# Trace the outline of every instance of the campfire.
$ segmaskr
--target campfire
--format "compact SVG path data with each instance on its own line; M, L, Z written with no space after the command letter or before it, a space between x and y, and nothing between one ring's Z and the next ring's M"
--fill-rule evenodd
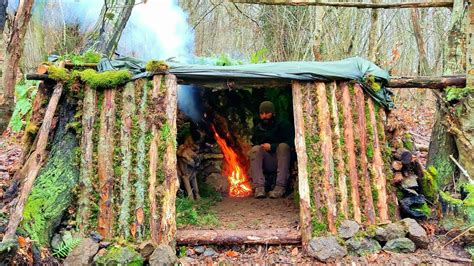
M229 193L228 191L230 197L246 197L251 195L252 189L247 175L244 167L238 157L237 153L229 146L224 138L220 137L215 128L212 124L211 128L214 134L214 138L220 147L223 155L225 164L223 168L223 175L227 177L229 184Z

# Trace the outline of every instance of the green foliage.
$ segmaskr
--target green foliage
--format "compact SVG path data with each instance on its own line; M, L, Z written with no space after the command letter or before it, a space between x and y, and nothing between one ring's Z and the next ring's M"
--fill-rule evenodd
M229 55L221 54L214 63L217 66L229 66L238 65L242 65L243 63L242 61L233 59L228 56Z
M450 87L446 89L446 100L449 101L460 100L470 94L470 93L474 93L474 87L458 88L452 87Z
M145 67L146 71L155 73L156 72L164 72L169 70L169 66L163 61L161 60L155 61L157 60L152 60L147 62Z
M81 80L85 82L93 88L112 88L125 83L131 78L130 72L126 70L112 71L107 71L99 73L91 69L87 69L81 72L75 72L80 76Z
M463 201L462 200L451 197L449 194L443 191L440 191L440 195L441 199L450 205L462 205L463 203Z
M262 48L256 52L252 54L251 54L250 58L250 62L251 64L264 63L268 62L268 61L265 56L265 54L269 51L265 48Z
M430 217L431 213L431 208L430 210L429 206L425 203L422 204L411 208L412 210L419 211L423 213L428 217Z
M57 258L63 258L67 257L72 250L80 244L83 239L79 237L77 238L64 238L62 242L57 249L55 249L52 255Z
M63 56L61 56L59 60L62 61L69 61L72 63L76 65L81 65L87 63L98 63L101 59L102 58L101 54L95 52L91 50L87 50L84 54L80 55L76 54L67 54Z
M50 66L48 69L48 77L53 80L67 82L69 79L70 81L70 75L69 71L64 68L54 66Z
M422 194L424 194L427 199L434 203L438 202L438 192L439 190L437 181L438 175L438 173L435 167L431 166L429 166L425 171L424 169L424 174L420 182Z
M14 111L11 118L9 126L11 127L13 132L18 132L22 129L25 122L27 116L31 110L32 106L32 103L37 92L37 87L38 81L21 81L16 84L15 89L15 93L16 103Z
M312 236L314 237L321 236L328 232L328 229L326 224L318 221L316 219L312 219Z
M216 215L210 211L210 207L222 199L222 196L217 192L210 186L204 183L199 184L201 200L196 201L192 201L187 197L176 197L176 219L177 225L189 225L187 224L196 225L218 225L219 223Z
M106 253L102 255L97 255L95 259L95 265L130 265L128 266L142 265L144 264L144 260L138 252L134 250L134 248L130 246L126 246L122 247L118 246L112 246L108 248Z
M364 80L364 83L370 88L374 91L377 92L381 89L381 84L377 82L376 83L375 76L373 75L367 75Z

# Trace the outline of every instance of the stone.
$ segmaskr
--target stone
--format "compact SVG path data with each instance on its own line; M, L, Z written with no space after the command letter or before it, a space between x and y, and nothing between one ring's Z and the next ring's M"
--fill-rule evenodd
M91 265L93 261L94 257L97 253L99 249L99 244L91 238L86 238L81 241L77 247L72 250L63 263L65 265L75 265L73 266Z
M402 180L401 185L404 189L414 189L418 187L417 176L413 174L410 175Z
M360 227L358 223L354 221L350 220L344 220L341 224L338 229L338 234L341 238L346 239L348 239L352 237L358 232Z
M346 240L346 244L349 254L353 255L362 256L379 252L381 248L380 244L375 240L370 238L364 238L352 238L347 241Z
M415 243L409 239L404 237L403 238L399 238L393 239L387 242L383 248L383 250L399 253L410 253L415 251Z
M211 248L205 248L207 249L203 252L203 256L207 257L211 257L219 254L213 249Z
M229 184L228 183L227 179L219 173L213 173L206 177L206 184L210 185L212 187L218 192L224 193L228 193Z
M148 260L150 256L151 256L155 249L155 247L151 240L147 241L146 241L140 244L139 248L139 252L142 257L146 260Z
M51 249L54 250L58 249L61 243L62 243L62 239L60 234L56 233L51 240L50 245L51 243Z
M389 223L385 228L379 227L377 227L375 233L375 237L378 241L385 242L386 242L393 239L405 237L406 234L404 226L398 223Z
M339 244L337 240L334 236L330 236L326 237L316 237L312 238L309 242L308 249L308 255L313 257L323 262L331 261L336 259L340 259L347 255L347 249Z
M90 233L90 236L94 241L99 242L102 240L102 237L98 232L94 231Z
M425 249L428 247L429 243L429 239L426 232L424 228L417 223L414 219L410 218L406 218L400 221L405 227L408 234L408 238L414 242L416 246L416 247Z
M107 250L104 254L97 254L94 258L95 265L143 265L144 261L143 257L136 251L132 247L126 246L121 247L113 246Z
M149 264L152 266L157 265L155 266L168 265L174 265L178 260L175 250L171 247L167 245L161 244L154 251L149 260Z
M195 252L199 254L205 253L203 252L207 249L203 246L196 246L194 249Z

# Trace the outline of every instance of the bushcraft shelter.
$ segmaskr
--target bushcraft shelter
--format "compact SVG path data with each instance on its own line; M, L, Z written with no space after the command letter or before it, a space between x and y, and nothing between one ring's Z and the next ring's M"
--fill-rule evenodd
M394 219L397 201L389 188L390 168L387 159L390 153L384 134L385 110L391 107L390 94L384 87L389 78L388 73L360 57L331 62L286 62L231 66L216 66L194 65L166 62L167 67L151 69L145 67L145 62L130 58L113 60L104 59L96 66L99 73L77 74L72 82L57 73L73 73L71 64L60 64L67 69L48 70L47 75L39 75L43 80L38 94L50 102L42 111L34 110L32 117L43 123L38 136L48 130L57 105L67 100L66 94L72 94L81 103L74 107L76 123L69 121L68 126L80 128L81 137L75 149L81 161L76 170L79 181L78 228L83 232L96 230L105 238L122 237L138 242L150 239L156 243L170 244L179 243L219 243L217 234L199 236L192 241L182 238L176 228L175 198L179 186L176 163L177 109L177 89L179 84L194 84L211 89L228 89L282 87L291 88L292 92L298 174L297 190L300 210L300 231L295 233L293 242L306 244L321 228L335 234L337 224L346 218L370 225ZM279 243L278 231L273 235L240 236L235 238L235 243ZM37 216L28 213L22 222L30 233L39 232ZM33 211L29 207L37 196L34 187L25 205L25 211ZM126 73L120 82L106 81L111 76ZM90 76L103 77L103 82L98 82ZM54 146L49 157L54 156Z

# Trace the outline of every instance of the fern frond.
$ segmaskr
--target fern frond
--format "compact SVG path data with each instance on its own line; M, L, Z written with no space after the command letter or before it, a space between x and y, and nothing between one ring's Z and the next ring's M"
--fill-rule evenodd
M79 238L74 238L64 239L58 248L54 249L54 251L52 255L57 258L62 258L67 257L72 250L79 245L82 240L82 238L78 237Z

